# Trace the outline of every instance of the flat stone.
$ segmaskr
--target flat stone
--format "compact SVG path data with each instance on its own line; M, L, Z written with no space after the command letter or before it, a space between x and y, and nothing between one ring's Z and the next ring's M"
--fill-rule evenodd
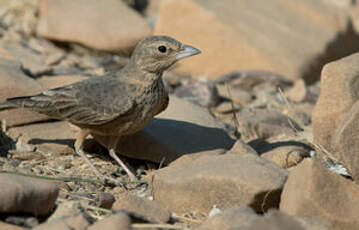
M170 95L170 100L168 108L151 121L143 130L133 135L122 137L116 149L119 154L129 157L139 159L160 163L161 162L167 164L184 155L201 154L217 155L225 152L230 149L234 142L227 134L224 130L224 125L210 115L206 110L187 101ZM111 138L93 135L96 140L103 145L107 146Z
M202 54L180 63L175 70L180 73L190 73L195 76L205 76L211 78L216 78L223 74L241 69L263 69L283 74L291 79L307 78L313 81L318 78L322 66L328 59L332 60L346 54L345 50L352 50L353 46L344 48L342 44L338 48L339 52L325 53L327 48L336 38L341 28L345 26L346 12L334 6L324 3L327 1L297 0L289 3L278 0L263 3L261 0L246 1L188 0L178 1L174 0L166 0L161 2L158 20L154 34L165 34L175 37L204 51Z
M328 228L333 230L354 229L359 228L359 186L351 181L327 169L310 159L306 159L291 171L282 193L280 206L280 210L290 215L313 217L323 222Z
M118 51L129 53L135 46L139 40L151 34L151 29L140 15L121 1L113 0L104 0L100 1L94 0L81 0L69 2L65 0L50 1L42 0L40 3L39 13L40 15L37 27L37 34L46 38L60 41L77 42L89 47L100 50L118 52Z
M203 156L192 162L178 163L158 170L151 173L146 179L150 185L155 202L156 201L173 212L182 213L196 211L208 213L215 204L221 210L232 207L236 205L246 206L250 206L259 212L265 211L269 208L278 206L280 193L287 176L287 172L273 163L252 154L243 154L239 155L231 154L226 154L217 156Z
M34 80L29 77L25 75L21 69L21 64L18 62L0 58L0 80L2 83L0 86L0 102L4 102L7 98L21 96L26 96L35 94L40 93L44 88ZM48 117L28 110L22 109L14 109L8 110L0 111L0 120L6 120L6 125L10 126L27 124L29 123L47 120L50 118Z
M74 154L73 144L76 138L77 132L73 129L70 128L69 123L62 121L56 121L58 122L53 122L33 124L24 126L15 127L8 130L8 135L15 139L20 138L24 143L29 144L36 146L38 152L50 153L55 155L67 153L68 154Z
M8 174L0 174L0 193L2 194L2 198L0 201L0 213L4 214L21 212L41 216L48 215L54 207L59 191L59 189L55 183L40 179Z

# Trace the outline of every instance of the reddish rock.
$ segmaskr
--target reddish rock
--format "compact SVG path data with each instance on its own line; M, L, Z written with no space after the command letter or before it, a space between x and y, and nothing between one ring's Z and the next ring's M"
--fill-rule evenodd
M40 17L37 29L37 34L47 38L62 41L77 42L92 48L100 50L129 52L134 48L138 41L147 36L150 35L151 31L148 25L140 15L121 1L113 0L104 0L100 1L94 0L79 0L69 2L65 0L57 0L55 1L41 0L39 9Z
M215 204L221 210L238 205L245 206L249 205L259 212L267 210L268 208L277 206L279 201L280 191L286 179L287 172L273 163L252 154L223 154L225 155L201 157L194 161L174 164L156 171L150 174L147 180L150 185L154 199L162 205L172 211L178 213L183 213L197 211L208 213Z
M37 216L42 216L47 215L51 212L55 205L59 190L55 183L44 180L33 178L14 175L8 174L0 174L0 193L2 197L0 201L0 213L6 214L9 213L15 213L19 212L31 214Z
M310 159L306 159L291 171L288 179L284 187L281 198L280 210L290 215L294 215L312 217L323 222L328 228L333 230L354 229L359 228L359 186L351 181L337 174L332 172Z
M358 141L359 131L359 101L357 101L347 113L342 120L338 125L334 133L333 133L331 145L339 159L341 160L351 176L359 184L359 155L357 154L359 151L359 145Z
M223 74L240 69L265 69L280 73L292 79L298 79L309 73L309 78L316 78L316 74L311 71L317 57L322 55L326 48L336 37L341 25L338 18L343 19L345 12L323 1L299 0L290 3L277 0L264 3L260 0L250 1L240 1L232 0L223 2L215 0L184 0L180 1L174 0L163 0L159 10L159 17L155 29L155 34L166 34L177 38L184 42L192 44L204 51L203 54L181 63L177 66L176 71L182 73L190 73L196 76L204 76L215 78ZM316 70L320 71L321 65Z
M313 109L312 116L314 142L321 145L333 154L337 155L331 143L333 134L341 121L342 121L345 115L351 108L355 102L359 99L358 95L359 89L359 53L357 53L330 63L324 66L321 77L321 92L315 108Z
M170 100L168 108L157 116L141 131L133 135L122 137L117 147L117 151L121 154L133 158L140 159L160 163L168 164L182 156L198 154L207 155L213 155L222 154L232 147L234 140L228 136L224 129L224 125L209 114L207 110L185 100L170 95ZM96 140L104 146L108 145L111 138L93 135Z

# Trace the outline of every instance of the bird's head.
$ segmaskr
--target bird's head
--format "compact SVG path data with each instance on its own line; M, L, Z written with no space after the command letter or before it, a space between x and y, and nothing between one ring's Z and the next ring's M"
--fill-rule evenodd
M132 62L143 70L148 72L155 73L160 73L167 69L179 60L187 57L199 54L201 51L189 45L185 45L178 41L170 37L166 36L151 36L144 39L138 43L135 49L132 54L131 59Z

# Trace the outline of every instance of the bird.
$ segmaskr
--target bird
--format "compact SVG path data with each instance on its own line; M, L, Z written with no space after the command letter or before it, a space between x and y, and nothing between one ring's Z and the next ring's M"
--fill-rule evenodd
M84 141L89 135L94 134L111 138L111 143L107 147L110 155L127 173L131 181L138 179L116 154L115 149L117 144L121 137L133 134L141 130L158 114L167 108L169 101L169 97L162 80L162 74L178 61L201 53L199 49L192 46L183 44L172 37L166 36L152 35L138 42L127 64L122 68L114 73L110 73L103 76L94 76L82 81L56 88L50 89L35 95L9 98L0 104L0 110L19 108L25 108L48 116L54 119L64 120L80 128L80 132L76 138L74 145L75 152L91 167L98 178L109 179L98 171L85 154L83 146Z

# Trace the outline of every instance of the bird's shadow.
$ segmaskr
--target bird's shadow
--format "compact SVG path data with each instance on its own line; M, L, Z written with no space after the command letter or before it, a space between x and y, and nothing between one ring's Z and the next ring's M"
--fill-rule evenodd
M167 164L184 155L198 153L206 151L212 151L225 149L229 149L234 144L235 140L230 138L224 130L220 128L200 125L191 122L169 119L155 118L142 130L132 135L122 137L118 143L117 150L119 153L128 157L156 162L161 162L163 159ZM67 145L73 147L74 139L41 139L35 138L29 142L32 144L54 143ZM105 146L107 145L110 138L102 136L93 135L98 142Z

